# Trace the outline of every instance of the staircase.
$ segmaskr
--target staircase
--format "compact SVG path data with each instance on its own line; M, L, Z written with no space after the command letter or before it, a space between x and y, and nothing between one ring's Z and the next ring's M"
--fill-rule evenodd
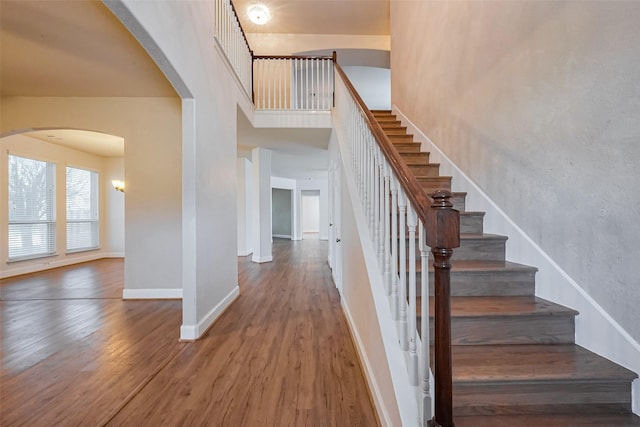
M454 207L460 211L461 246L453 252L451 276L452 312L453 410L457 427L472 426L577 426L590 425L613 426L640 425L640 419L631 413L631 384L636 374L573 343L575 311L535 296L535 268L505 261L506 236L487 234L483 231L483 212L466 211L465 193L454 193ZM451 177L439 176L439 164L429 163L429 153L420 151L420 146L390 111L373 111L373 115L428 195L437 189L451 188Z

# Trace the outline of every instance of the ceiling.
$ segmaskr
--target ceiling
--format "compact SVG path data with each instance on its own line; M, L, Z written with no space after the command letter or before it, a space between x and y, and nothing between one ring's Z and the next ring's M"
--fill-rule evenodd
M238 142L238 156L251 159L251 150L258 147L266 148L272 151L271 162L272 176L299 180L316 179L326 178L329 165L328 145L330 136L330 129L308 129L254 128L244 114L239 113L237 138Z
M100 1L12 0L0 0L0 29L1 61L0 96L135 97L165 97L177 96L173 88L146 52L113 14Z
M177 96L176 92L146 52L102 2L94 0L0 0L0 96L64 97L168 97ZM254 0L233 0L246 32L260 32L306 34L332 34L389 35L389 0L263 0L271 9L272 21L261 27L249 22L245 10ZM317 176L328 169L328 130L275 130L255 129L245 120L239 127L239 153L250 153L251 148L262 146L273 150L272 164L274 175L299 179ZM57 129L31 132L29 136L103 156L122 156L124 143L121 138L84 131Z
M124 155L124 138L102 133L83 130L61 129L51 129L26 132L23 135L37 139L46 142L55 144L105 157L120 157Z
M245 31L249 33L281 33L304 34L337 34L360 35L390 35L389 0L257 0L233 0L242 25ZM271 20L264 25L256 25L249 20L246 12L249 5L260 3L266 5L270 10Z

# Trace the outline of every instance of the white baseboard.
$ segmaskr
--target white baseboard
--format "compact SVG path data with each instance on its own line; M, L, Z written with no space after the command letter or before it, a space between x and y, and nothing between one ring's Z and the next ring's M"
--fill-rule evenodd
M122 299L126 300L139 299L182 299L183 293L183 289L127 289L123 289Z
M539 270L536 276L536 296L573 308L580 313L576 320L576 343L633 371L640 374L640 344L636 341L565 271L536 243L482 190L460 169L421 131L394 105L393 111L407 128L407 132L413 134L416 140L422 143L423 151L431 151L431 161L441 163L441 173L453 176L453 184L458 191L467 191L467 205L474 210L485 211L485 232L507 235L509 238L507 246L507 258L512 261L535 266ZM640 382L636 380L633 386L633 412L640 415Z
M252 258L252 261L258 263L263 263L270 262L273 260L273 256L258 257L254 255Z
M88 255L80 256L72 256L57 260L53 260L51 258L40 258L38 263L29 263L29 261L24 261L26 265L14 268L11 268L0 272L0 278L4 279L5 278L38 272L47 270L96 260L106 258L119 258L124 257L124 254L118 255L118 253L106 253L96 252Z
M202 336L215 321L240 294L240 290L237 285L221 302L214 307L199 321L197 325L182 325L180 331L180 340L191 341L196 340Z
M360 360L364 368L364 372L369 389L372 391L372 397L382 425L384 427L393 425L383 400L381 392L377 382L373 367L367 355L364 351L364 345L353 320L350 310L345 300L342 298L342 305L343 311L347 320L348 327L355 342L354 344Z
M123 252L113 252L111 253L107 253L103 254L103 257L106 258L123 258L125 257L125 253Z
M252 254L254 252L251 250L247 250L243 251L238 251L238 256L241 257L247 256Z

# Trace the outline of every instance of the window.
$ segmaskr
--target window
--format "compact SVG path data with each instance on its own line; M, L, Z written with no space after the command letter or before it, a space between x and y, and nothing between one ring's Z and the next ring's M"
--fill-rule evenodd
M99 248L98 203L98 173L93 171L70 167L66 167L66 210L67 220L66 222L67 234L66 252L74 252Z
M55 164L12 155L8 155L9 188L8 257L10 261L29 259L55 254L56 247L55 196Z

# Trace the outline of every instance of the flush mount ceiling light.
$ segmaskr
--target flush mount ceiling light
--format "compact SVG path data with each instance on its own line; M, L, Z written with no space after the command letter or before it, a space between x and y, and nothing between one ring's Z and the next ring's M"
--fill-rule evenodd
M250 6L247 10L247 14L250 20L254 23L258 25L264 25L269 21L270 17L269 9L265 5L261 4L255 4Z

